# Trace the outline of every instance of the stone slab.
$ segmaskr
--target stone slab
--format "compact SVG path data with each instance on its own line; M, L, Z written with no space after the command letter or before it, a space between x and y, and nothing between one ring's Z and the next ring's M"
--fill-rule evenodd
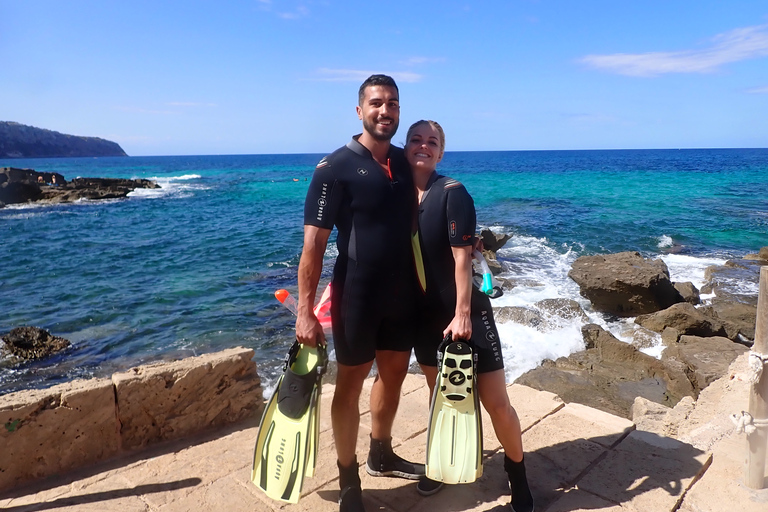
M712 456L712 463L702 477L686 495L681 512L717 512L728 508L726 504L739 503L738 512L764 512L768 510L768 477L764 489L758 490L749 489L744 484L747 448L747 442L744 436L733 435L718 444ZM768 466L765 473L768 475Z
M115 413L115 396L112 384L108 379L80 380L59 385L43 390L27 390L0 396L0 432L0 490L10 489L25 482L67 472L72 469L115 456L119 450L118 424Z
M630 505L613 503L579 489L572 489L564 494L561 498L550 507L546 509L549 512L589 512L593 511L608 512L653 512L651 511L639 511Z
M561 488L567 488L574 483L579 475L608 450L622 439L634 428L634 424L629 420L578 404L571 403L544 419L523 434L523 444L526 454L535 453L552 462L561 472L563 480L559 482Z
M678 506L689 487L707 468L711 460L711 455L682 442L645 431L633 431L615 447L593 468L577 484L580 489L607 500L630 505L639 511L672 511Z

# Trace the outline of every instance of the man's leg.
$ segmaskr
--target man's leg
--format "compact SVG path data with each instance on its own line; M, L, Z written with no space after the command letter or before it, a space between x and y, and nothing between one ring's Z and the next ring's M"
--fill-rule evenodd
M391 438L393 425L399 403L402 384L407 374L410 357L410 352L402 352L387 350L380 350L375 353L378 372L371 391L372 438L382 440Z
M338 373L331 411L334 439L338 459L337 463L340 476L340 490L339 503L341 512L364 512L361 487L356 456L356 443L359 425L359 399L363 384L372 366L372 361L361 365L353 366L338 364Z
M399 403L402 384L407 372L410 355L409 351L378 350L376 354L378 373L371 392L371 405L372 423L371 446L367 463L367 472L373 476L394 476L411 479L417 479L424 474L424 465L411 463L394 454L391 446L392 428Z
M359 411L359 400L363 384L370 371L373 361L359 365L353 366L338 364L338 372L331 410L333 433L339 463L346 468L356 461L356 442L358 433L360 412Z

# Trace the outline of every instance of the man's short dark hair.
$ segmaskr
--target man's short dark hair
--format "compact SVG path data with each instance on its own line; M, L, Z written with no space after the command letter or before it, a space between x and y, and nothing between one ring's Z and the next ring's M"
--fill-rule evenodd
M359 89L359 105L362 106L365 94L365 88L373 86L387 86L395 88L399 96L399 90L393 78L389 76L381 74L373 74L363 82Z

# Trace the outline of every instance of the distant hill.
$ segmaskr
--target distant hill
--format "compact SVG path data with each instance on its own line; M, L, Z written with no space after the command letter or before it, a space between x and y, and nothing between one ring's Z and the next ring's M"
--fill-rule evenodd
M0 121L0 158L72 157L128 156L117 143L96 137L75 136L7 121Z

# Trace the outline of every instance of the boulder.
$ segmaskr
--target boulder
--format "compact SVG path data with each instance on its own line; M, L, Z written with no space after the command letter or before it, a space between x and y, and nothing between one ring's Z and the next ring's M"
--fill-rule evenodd
M748 350L745 346L734 342L724 337L703 337L683 335L677 343L667 346L662 353L662 361L679 364L683 366L697 394L715 380L726 374L731 363L740 355Z
M483 243L484 250L494 253L501 249L511 237L511 235L507 234L500 235L495 233L489 229L485 229L481 231L480 237Z
M670 281L668 268L662 260L646 260L638 252L624 252L616 254L579 257L573 264L568 274L579 286L581 295L590 300L595 310L623 317L627 317L654 312L668 307L684 300Z
M635 323L653 331L661 333L668 327L674 328L681 334L687 334L699 336L725 336L726 332L722 322L705 314L686 301L672 306L664 310L649 314L637 316Z
M749 260L759 260L765 263L762 264L768 264L768 246L766 246L761 248L757 254L749 254L744 257L744 259Z
M18 359L27 360L39 359L47 357L66 348L70 345L69 341L63 338L52 335L47 331L38 327L26 326L22 326L13 329L9 332L0 337L4 344L1 351L5 354L9 354L14 356Z
M708 294L714 293L716 297L712 301L740 302L753 305L757 305L757 294L744 288L744 283L753 283L756 290L759 282L760 268L766 263L761 260L736 259L738 260L729 260L723 265L714 265L705 269L705 283L700 292Z
M725 329L726 335L730 340L741 342L747 341L750 342L755 339L755 331L757 310L757 306L740 302L731 302L718 300L712 302L712 304L701 308L702 313L722 322Z
M681 282L679 283L673 283L674 287L680 294L684 301L689 303L693 305L697 305L701 303L699 290L690 282Z
M498 323L504 323L511 322L527 326L542 331L546 321L540 312L530 308L515 306L506 306L494 309L494 320Z
M588 348L569 357L547 362L539 367L524 374L515 381L520 384L554 393L567 402L576 402L628 418L635 398L641 396L657 403L672 406L685 396L695 396L694 389L682 368L670 366L655 358L644 354L630 344L620 341L596 324L588 324L581 329Z
M527 326L543 332L562 327L564 321L570 322L574 319L581 320L584 324L590 320L577 302L569 299L558 298L556 299L546 299L536 302L533 307L507 306L494 309L494 318L496 322L501 323L511 322Z
M495 253L485 250L484 249L483 255L490 270L491 270L491 274L495 276L501 274L504 270L502 265L496 258Z
M692 397L685 397L672 408L667 407L648 400L642 397L637 397L634 402L631 411L631 420L635 423L638 430L653 432L661 436L675 438L678 434L678 429L680 425L695 408L695 402Z
M566 320L578 319L585 323L589 321L588 317L579 304L579 303L571 299L559 298L553 299L544 299L535 303L536 307L548 314Z

